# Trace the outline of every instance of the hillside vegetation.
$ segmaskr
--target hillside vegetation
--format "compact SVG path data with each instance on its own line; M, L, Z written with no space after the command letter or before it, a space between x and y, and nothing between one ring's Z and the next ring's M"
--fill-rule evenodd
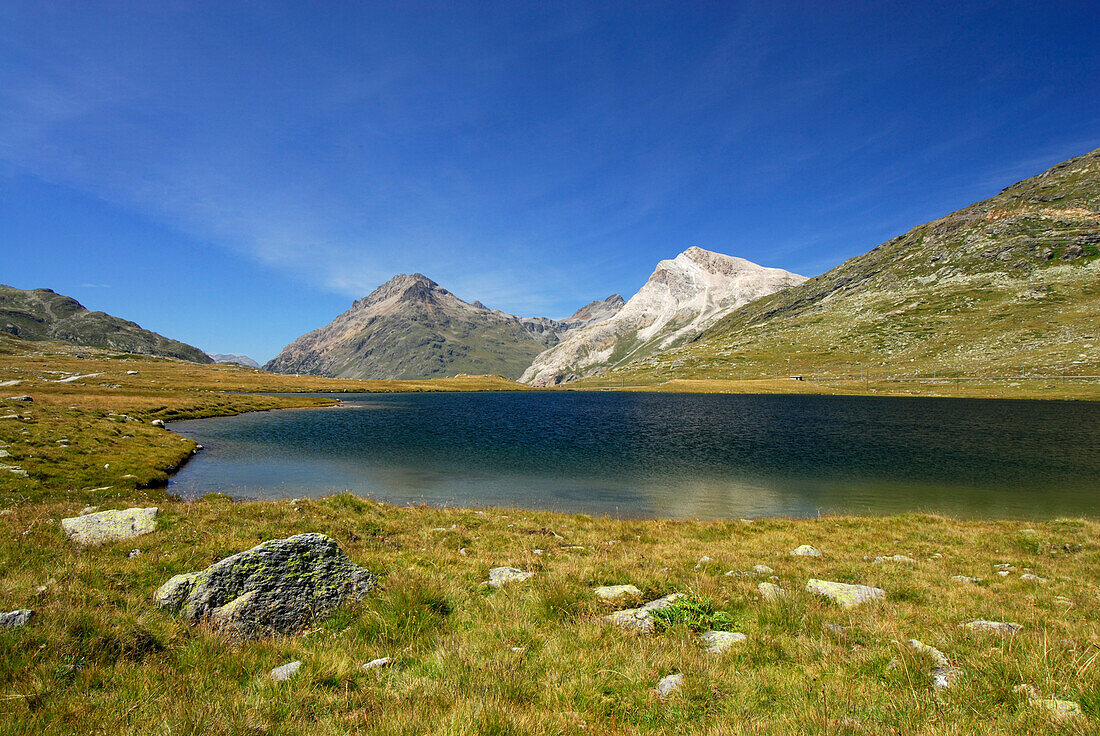
M689 344L640 360L604 376L605 383L648 383L675 378L755 378L805 374L821 377L891 377L1100 375L1100 149L1061 164L1040 175L1009 187L994 197L914 229L803 284L761 298L722 319Z

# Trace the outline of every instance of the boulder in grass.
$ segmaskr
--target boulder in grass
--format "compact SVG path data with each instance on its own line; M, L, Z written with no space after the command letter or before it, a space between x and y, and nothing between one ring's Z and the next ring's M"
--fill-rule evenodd
M272 669L269 674L272 679L278 682L289 680L296 675L302 664L300 661L293 661L283 665Z
M792 556L798 556L819 557L823 556L821 552L815 548L809 545L801 545L788 553Z
M805 586L807 591L824 597L845 608L854 607L873 600L886 598L886 593L883 589L862 585L856 585L822 580L810 579Z
M682 595L674 593L645 604L638 608L617 611L604 617L605 621L628 631L647 634L652 633L656 630L656 623L651 612L668 607Z
M314 619L325 615L344 603L360 599L374 586L375 576L367 570L354 564L333 540L322 534L311 533L266 542L246 551L228 557L201 571L174 576L156 591L156 602L163 607L180 612L189 623L208 625L234 639L249 639L297 633Z
M604 600L614 600L623 597L641 597L642 591L632 584L621 585L601 586L595 588L594 592L597 597Z
M707 652L713 654L720 654L724 652L732 646L747 641L747 637L744 633L736 632L710 630L700 635L700 641L704 645Z
M498 589L509 583L517 582L521 582L533 577L534 573L522 571L516 568L507 567L492 568L489 572L489 578L487 582L491 587Z
M766 601L777 601L785 598L787 594L780 586L770 582L762 582L757 587L762 598Z
M157 507L133 508L122 510L112 510L86 514L81 516L62 519L61 526L68 538L80 546L94 546L111 542L129 539L153 532L156 528Z
M664 699L676 691L681 687L683 680L683 675L678 673L676 674L671 674L663 678L658 682L656 690L659 698Z
M1010 636L1015 634L1023 628L1021 625L1015 623L984 620L976 620L960 625L971 631L975 631L996 634L1004 636Z
M0 613L0 627L19 627L28 624L33 615L33 611L29 609L21 609L8 612Z

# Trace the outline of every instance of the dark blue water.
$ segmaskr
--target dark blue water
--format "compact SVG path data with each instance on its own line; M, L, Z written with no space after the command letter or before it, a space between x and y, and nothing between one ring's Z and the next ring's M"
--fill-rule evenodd
M281 411L172 423L171 428L202 443L206 448L173 479L170 490L188 498L215 491L241 498L282 498L325 495L345 490L393 503L417 502L454 506L506 506L641 517L700 517L814 516L820 513L893 513L914 510L968 517L1013 517L1100 516L1100 403L868 397L688 395L589 392L334 395L347 403L335 409Z

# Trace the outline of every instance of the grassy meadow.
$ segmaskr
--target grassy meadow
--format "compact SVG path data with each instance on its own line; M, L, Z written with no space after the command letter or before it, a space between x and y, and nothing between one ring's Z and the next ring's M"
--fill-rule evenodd
M506 379L475 377L418 382L347 381L267 374L233 366L205 366L6 340L0 346L0 396L31 395L33 402L1 401L0 463L27 472L0 471L0 610L34 609L30 625L0 629L0 734L823 734L1097 734L1100 718L1100 523L1089 520L967 522L925 515L708 522L616 519L504 509L467 510L395 506L345 495L310 501L237 502L215 495L184 504L165 492L167 473L194 452L194 443L151 425L151 421L333 403L326 398L267 396L246 392L522 389ZM235 644L155 607L152 592L174 574L193 571L266 540L306 532L326 533L381 580L376 592L296 636ZM58 523L90 503L105 509L154 504L161 508L157 532L126 541L81 550L66 540ZM604 623L602 615L674 592L685 594L702 612L653 635L631 634ZM808 578L878 586L887 598L847 610L804 591ZM697 631L716 622L749 638L722 654L706 653ZM933 687L933 658L908 645L911 638L942 650L957 673L946 690ZM1083 715L1057 719L1016 688L1078 703ZM483 584L490 568L503 564L534 572L533 578L495 590ZM597 599L594 586L628 583L642 589L641 598L613 603ZM959 625L979 618L1023 625L1012 637L969 631ZM295 678L279 683L267 676L271 668L296 660L303 664ZM662 700L654 689L662 676L683 674L683 687ZM765 602L756 587L769 579L788 592L785 598ZM820 549L822 557L791 557L789 551L805 543ZM391 666L363 671L363 662L391 656ZM813 389L815 384L783 380L775 388ZM771 574L725 575L767 564ZM913 560L875 563L872 558L897 554Z

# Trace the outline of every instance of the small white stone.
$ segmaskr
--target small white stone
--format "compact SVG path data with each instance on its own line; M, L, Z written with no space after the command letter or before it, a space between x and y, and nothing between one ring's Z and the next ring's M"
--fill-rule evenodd
M360 666L364 670L369 670L384 667L392 663L392 658L388 657L383 657L372 660Z
M657 685L657 693L659 698L666 698L681 687L683 680L683 675L678 673L669 675L661 679Z
M293 661L278 667L274 668L270 671L270 677L276 681L285 681L295 676L302 663L299 661Z
M793 556L799 556L820 557L823 555L820 551L809 545L801 545L788 553Z

